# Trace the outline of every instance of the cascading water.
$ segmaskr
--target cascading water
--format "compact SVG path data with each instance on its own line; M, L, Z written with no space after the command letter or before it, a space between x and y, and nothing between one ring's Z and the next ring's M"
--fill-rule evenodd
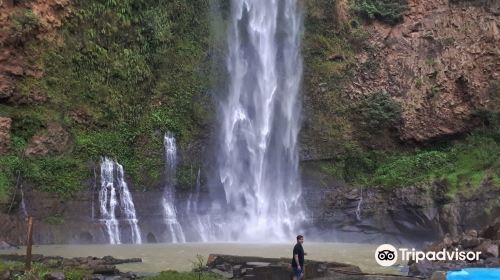
M202 242L212 241L216 239L215 233L221 229L210 219L210 215L206 213L199 213L201 212L198 205L200 201L201 189L201 170L199 169L197 174L197 178L196 182L195 189L191 191L187 202L186 211L187 214L191 223L191 227L193 228L194 232L198 233L198 240Z
M100 219L105 225L110 244L121 244L120 222L117 218L117 210L121 213L122 219L129 224L131 242L135 244L141 244L142 240L139 228L134 205L127 185L124 179L124 174L123 167L119 164L105 157L101 160L101 187L98 196L99 199Z
M100 212L101 216L100 220L104 222L109 240L109 244L121 244L119 230L119 226L115 211L116 211L117 200L116 197L116 191L114 181L114 162L108 159L109 158L104 158L101 163L101 188L99 192Z
M28 213L26 209L26 205L24 197L24 193L23 191L22 184L20 188L21 199L21 203L20 205L21 211L23 215L23 217L27 218L28 217Z
M125 219L129 224L131 231L131 237L132 243L137 244L142 244L142 239L141 234L138 225L138 220L136 214L135 207L132 198L125 180L124 179L124 175L123 166L117 163L115 163L117 171L117 179L119 191L120 205L120 209Z
M269 241L289 241L300 223L306 219L301 201L301 186L298 165L297 137L300 129L299 123L300 115L299 89L301 84L302 64L300 49L301 16L295 0L242 0L232 2L230 25L228 41L227 67L230 78L227 96L221 102L220 110L221 120L220 149L218 155L220 160L218 168L221 182L224 188L228 214L225 218L224 235L220 239L244 241L260 240L264 237Z
M186 242L185 236L182 227L177 219L177 214L175 206L175 189L176 179L177 157L177 150L175 136L171 133L166 133L164 137L165 158L166 164L166 182L162 202L162 207L164 211L164 220L170 235L170 239L173 243Z
M363 198L363 188L360 188L360 197L358 201L357 207L355 212L356 216L356 219L359 221L363 220L361 218L361 209Z

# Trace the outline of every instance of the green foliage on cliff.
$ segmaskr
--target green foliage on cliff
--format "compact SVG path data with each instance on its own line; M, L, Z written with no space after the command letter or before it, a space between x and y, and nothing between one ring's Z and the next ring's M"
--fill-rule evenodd
M109 156L123 164L127 175L137 187L145 187L157 181L163 168L163 133L168 130L174 132L181 149L188 146L212 118L210 98L206 94L209 84L209 64L206 56L209 45L209 1L169 0L158 0L92 1L78 0L73 2L72 13L54 39L42 41L30 41L28 47L30 59L45 71L42 79L26 78L18 83L18 88L24 95L38 90L48 96L48 101L42 104L6 110L8 116L13 119L12 130L13 151L11 155L23 164L15 165L9 161L4 164L6 171L0 172L0 194L13 187L14 173L18 172L40 190L68 194L80 189L83 179L93 176L91 171L87 166L89 161L99 161L101 156ZM24 157L23 152L33 135L43 131L49 122L61 123L71 134L71 148L61 155L30 159ZM12 27L25 35L38 25L31 10L27 9L15 14Z
M394 25L402 21L404 13L408 8L407 0L354 0L352 6L353 10L361 16L367 19L372 20L376 19L389 24Z
M367 132L376 134L383 130L394 126L399 123L401 116L401 109L399 104L385 92L373 94L363 98L354 104L352 113L352 117L362 130L366 130Z
M32 10L23 8L24 9L19 9L14 12L10 17L11 21L11 26L12 37L17 40L20 40L30 35L33 31L39 27L40 23L38 18Z
M497 185L500 181L500 140L500 130L498 127L476 131L464 140L456 143L445 143L420 149L382 152L374 150L368 151L358 148L352 148L347 150L333 161L322 163L322 170L334 176L342 178L351 183L368 186L381 186L390 188L411 186L420 183L430 182L438 180L447 182L452 189L459 189L467 186L476 187L486 180Z

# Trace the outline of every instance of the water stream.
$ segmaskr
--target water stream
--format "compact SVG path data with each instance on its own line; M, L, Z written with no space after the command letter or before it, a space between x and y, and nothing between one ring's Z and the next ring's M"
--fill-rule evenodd
M106 232L110 244L122 244L122 234L126 237L127 241L136 244L142 244L142 239L139 227L134 204L126 182L125 183L123 166L107 157L103 157L101 163L101 186L98 194L99 202L99 221L105 225ZM121 233L120 221L127 223L127 233Z
M162 201L162 205L165 224L167 228L168 237L165 238L173 243L186 242L186 239L182 227L177 218L177 211L175 205L175 191L176 179L177 157L177 151L176 140L173 134L167 131L164 136L165 162L166 167L165 171L166 175L166 179Z

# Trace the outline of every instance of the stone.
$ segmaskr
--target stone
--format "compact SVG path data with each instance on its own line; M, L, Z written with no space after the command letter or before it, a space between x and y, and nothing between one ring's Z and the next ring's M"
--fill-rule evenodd
M11 127L12 120L10 118L6 117L1 117L0 115L0 155L6 154L10 151L11 139L10 131Z
M485 241L478 246L474 248L474 251L480 251L481 253L480 257L484 259L491 258L498 258L499 256L499 245L494 243L490 241Z
M227 279L229 279L233 278L233 273L228 272L220 270L221 269L214 268L210 270L210 271Z
M430 279L431 280L446 280L446 272L444 271L435 271L432 275Z
M246 265L250 266L259 267L268 266L271 264L267 262L247 262Z
M19 247L10 244L2 240L0 240L0 250L5 250L16 249Z
M466 231L465 235L468 236L475 238L479 237L478 236L478 235L477 231L473 229L470 229Z
M474 247L478 246L481 242L481 240L480 239L475 237L465 236L460 242L460 243L464 249L474 248Z
M33 136L25 150L24 154L29 157L39 156L56 155L62 154L68 147L70 140L70 135L61 125L54 123L48 125L48 129L44 131Z

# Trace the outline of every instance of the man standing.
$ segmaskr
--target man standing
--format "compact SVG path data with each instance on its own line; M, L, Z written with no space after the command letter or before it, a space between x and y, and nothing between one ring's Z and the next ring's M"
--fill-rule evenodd
M304 237L301 235L296 236L297 242L293 249L292 265L293 271L294 277L293 275L293 280L299 280L303 277L304 273L304 251L302 245L304 241Z

